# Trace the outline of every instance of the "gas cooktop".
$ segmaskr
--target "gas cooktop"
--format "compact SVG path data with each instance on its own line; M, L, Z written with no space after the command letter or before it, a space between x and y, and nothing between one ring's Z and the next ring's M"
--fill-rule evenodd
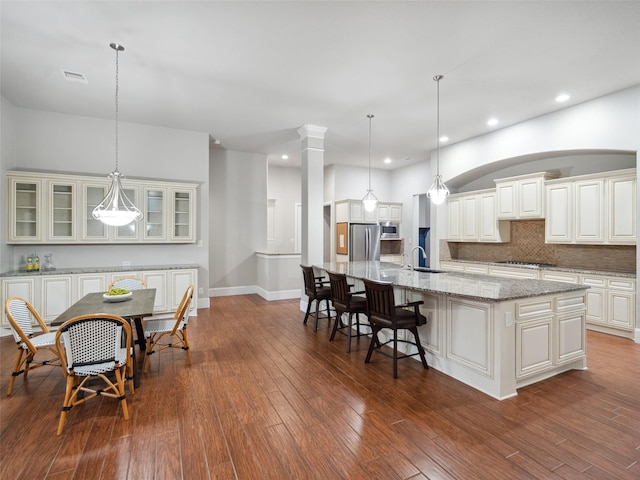
M523 261L519 261L508 260L504 261L498 261L494 263L502 264L506 264L519 266L540 267L553 267L554 265L549 263L529 262Z

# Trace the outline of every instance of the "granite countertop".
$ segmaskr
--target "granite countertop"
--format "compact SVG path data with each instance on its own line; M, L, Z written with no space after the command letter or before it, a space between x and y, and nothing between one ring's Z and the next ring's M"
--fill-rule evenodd
M16 270L0 273L0 277L38 276L95 273L115 272L120 273L131 273L143 271L160 270L196 269L200 266L193 264L175 264L173 265L145 265L121 267L114 266L108 267L92 267L60 268L55 270L49 271L28 272L23 270Z
M589 289L585 285L538 280L505 278L493 276L452 272L430 273L414 271L403 269L394 263L375 262L327 262L316 267L333 272L344 273L349 276L361 279L365 278L373 280L390 282L396 286L410 290L450 295L486 301L504 301Z
M451 259L445 261L452 262L468 263L497 266L501 266L519 268L523 268L539 270L586 274L593 274L604 275L613 277L628 278L637 278L635 273L607 271L592 269L587 269L568 267L544 266L532 265L512 264L496 262Z

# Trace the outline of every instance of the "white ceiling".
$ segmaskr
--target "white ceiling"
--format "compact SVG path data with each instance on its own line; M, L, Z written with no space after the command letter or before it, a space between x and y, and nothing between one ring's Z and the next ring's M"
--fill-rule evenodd
M372 167L395 168L426 159L436 142L436 74L445 75L440 84L441 131L454 143L640 83L640 1L489 1L285 2L208 1L1 1L1 94L18 107L106 118L114 118L115 54L108 44L116 41L127 48L120 56L120 120L203 132L220 141L223 148L267 154L271 162L288 165L300 164L298 128L305 123L327 127L324 163L368 165L368 113L374 114L372 133ZM62 70L85 74L88 84L65 81ZM568 103L558 104L553 100L560 91L572 94ZM497 127L486 126L491 115L501 119ZM387 156L394 160L388 167L381 162ZM287 162L279 160L282 153L290 154Z

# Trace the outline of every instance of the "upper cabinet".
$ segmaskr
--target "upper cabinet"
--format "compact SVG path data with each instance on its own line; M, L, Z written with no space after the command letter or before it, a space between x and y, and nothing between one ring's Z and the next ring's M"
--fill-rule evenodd
M379 203L377 206L377 210L378 222L402 222L402 203Z
M627 169L618 171L573 177L548 181L546 185L547 209L546 207L545 239L547 243L606 244L636 244L636 169Z
M8 177L9 198L9 202L7 238L7 243L37 243L43 241L42 230L42 186L43 184L41 179L28 176Z
M497 218L503 220L534 219L540 219L545 217L545 199L544 192L545 180L553 178L556 176L546 172L525 175L495 180L497 197Z
M390 221L393 222L402 222L402 203L379 203L374 211L370 212L366 211L361 200L342 200L335 203L335 209L336 223L341 223L345 222L352 223L374 223Z
M454 242L510 242L510 225L508 221L498 220L496 214L496 189L482 190L469 193L450 195L447 201L448 221L448 231L447 240Z
M88 177L72 175L9 171L7 175L9 192L7 244L99 243L195 243L195 200L197 185L193 184L124 179L123 184L124 192L131 201L144 212L144 220L120 227L108 226L93 218L92 211L106 197L110 184L106 178Z

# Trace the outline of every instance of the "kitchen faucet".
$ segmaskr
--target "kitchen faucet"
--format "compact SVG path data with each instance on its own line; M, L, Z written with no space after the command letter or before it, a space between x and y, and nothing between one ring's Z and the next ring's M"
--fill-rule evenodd
M412 248L410 256L410 269L413 270L414 268L413 261L414 255L413 255L415 250L418 249L422 252L422 256L425 261L427 260L427 255L423 247L421 246L416 246Z

